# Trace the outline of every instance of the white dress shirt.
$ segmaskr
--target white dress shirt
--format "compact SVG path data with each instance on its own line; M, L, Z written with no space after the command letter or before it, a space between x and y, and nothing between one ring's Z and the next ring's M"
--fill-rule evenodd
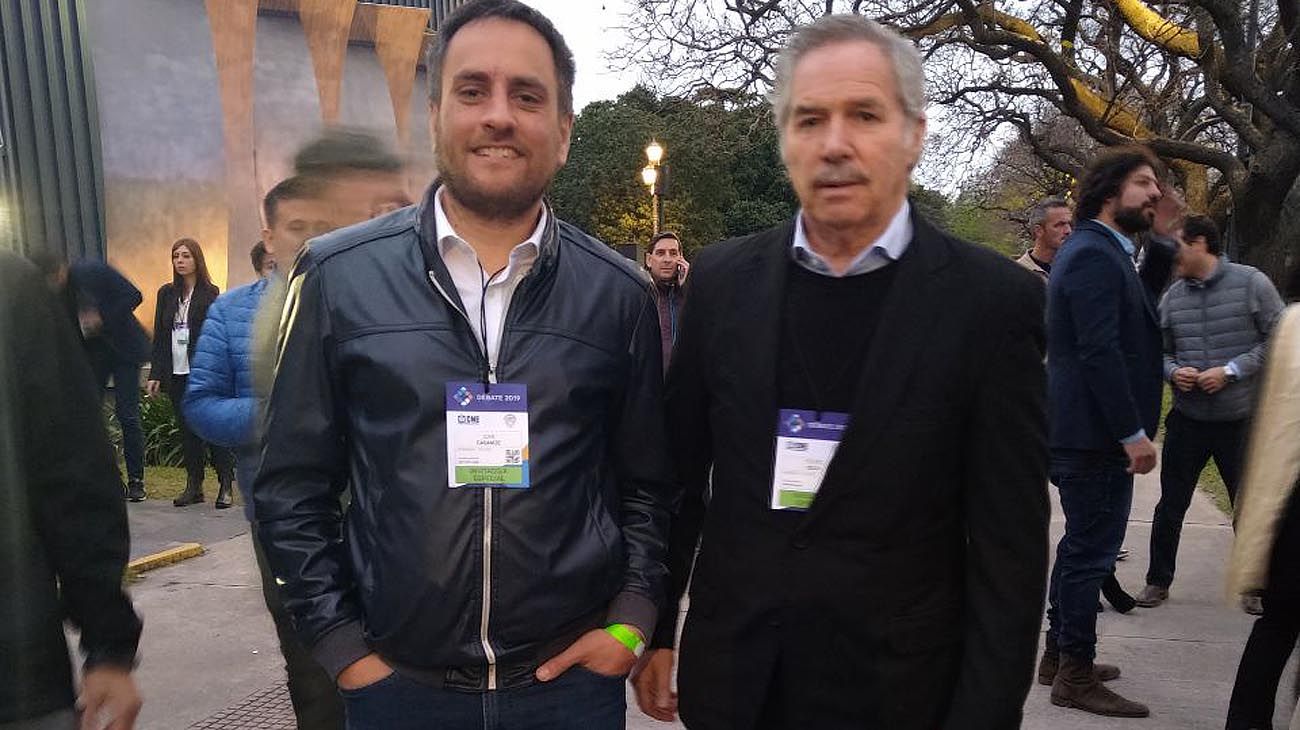
M548 214L544 206L538 224L530 236L511 250L507 266L498 272L489 272L484 270L473 247L455 232L443 208L442 199L445 190L440 189L435 196L434 204L435 222L439 238L438 249L454 283L476 338L487 355L490 372L495 373L505 317L517 286L530 270L540 254L541 237L546 226Z

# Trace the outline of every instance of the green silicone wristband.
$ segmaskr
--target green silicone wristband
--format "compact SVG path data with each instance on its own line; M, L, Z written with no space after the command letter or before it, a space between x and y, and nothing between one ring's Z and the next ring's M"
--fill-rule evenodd
M614 624L603 629L617 640L636 656L640 657L644 650L644 641L638 636L636 632L629 627L623 624Z

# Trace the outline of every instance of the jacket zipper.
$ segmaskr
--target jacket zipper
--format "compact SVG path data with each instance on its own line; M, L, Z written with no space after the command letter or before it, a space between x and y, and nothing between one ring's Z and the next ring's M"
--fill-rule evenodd
M480 641L487 663L487 691L497 690L497 678L496 655L489 638L489 628L491 608L492 519L493 510L492 490L489 486L483 490L483 532L482 608L480 620ZM428 272L429 279L441 295L462 317L470 326L472 334L473 329L467 313L461 309L442 287L433 272ZM486 352L480 349L475 337L478 352L483 361L484 372L489 383L496 383L495 369Z
M483 553L482 610L480 620L480 641L488 663L487 680L487 690L492 691L498 688L496 656L489 637L491 607L492 523L493 509L492 488L483 488ZM476 347L482 359L485 382L497 383L497 371L505 349L509 327L517 311L520 298L530 277L525 276L513 294L501 327L496 363L492 362L486 350L479 347L476 337ZM441 296L456 310L473 330L468 314L458 306L441 285L432 271L428 271L428 277Z

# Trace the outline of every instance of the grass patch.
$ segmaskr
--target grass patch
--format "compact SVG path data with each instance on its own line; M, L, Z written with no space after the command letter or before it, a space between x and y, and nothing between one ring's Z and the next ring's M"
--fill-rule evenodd
M1215 462L1211 460L1198 478L1198 488L1209 496L1222 513L1231 517L1233 512L1232 506L1225 485ZM1163 391L1163 400L1161 410L1162 415L1157 437L1158 441L1163 441L1166 429L1164 421L1170 411L1172 404L1172 389L1170 385L1166 384Z
M1216 465L1211 461L1198 480L1198 487L1210 497L1221 512L1230 517L1232 516L1233 510L1225 485Z

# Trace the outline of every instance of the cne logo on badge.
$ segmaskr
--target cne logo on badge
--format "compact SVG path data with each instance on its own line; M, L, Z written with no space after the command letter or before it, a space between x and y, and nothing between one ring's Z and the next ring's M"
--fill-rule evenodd
M814 500L849 422L848 413L784 409L779 412L771 500L771 509L806 511Z
M452 382L446 384L446 398L448 483L450 488L471 487L495 487L526 489L530 487L527 385L515 383L493 383L489 388L478 382Z

